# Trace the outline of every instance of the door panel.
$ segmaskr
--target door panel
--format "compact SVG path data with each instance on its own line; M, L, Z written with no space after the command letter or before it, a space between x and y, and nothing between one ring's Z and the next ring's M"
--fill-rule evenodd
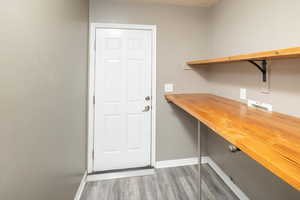
M128 63L127 74L130 74L130 78L128 80L128 89L127 87L128 93L128 100L131 101L138 101L142 99L143 98L142 93L143 85L141 85L141 83L144 78L145 77L141 77L142 71L143 69L139 66L143 66L145 64L141 61L137 60L129 60Z
M151 31L143 30L109 29L97 29L96 32L95 89L94 154L94 171L100 171L129 168L141 167L150 165L151 157L151 111L147 112L143 112L145 106L151 106L151 101L146 101L145 96L151 96Z
M120 126L115 126L115 124L117 124L121 123L121 116L117 115L110 115L112 116L106 115L104 121L104 129L103 131L105 135L106 141L103 145L104 153L117 153L121 151L120 145L121 147L121 141L119 140L115 140L116 136L117 137L119 136L117 134L121 131Z

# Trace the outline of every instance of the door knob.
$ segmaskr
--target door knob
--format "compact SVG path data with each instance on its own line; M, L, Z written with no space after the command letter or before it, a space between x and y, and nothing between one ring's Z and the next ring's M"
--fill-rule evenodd
M145 106L144 110L141 112L148 112L150 110L150 106L148 105L149 106Z

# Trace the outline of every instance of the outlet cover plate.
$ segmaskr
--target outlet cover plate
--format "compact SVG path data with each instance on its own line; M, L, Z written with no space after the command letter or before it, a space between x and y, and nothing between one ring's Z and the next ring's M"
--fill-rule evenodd
M174 90L174 85L169 83L164 85L165 92L173 92Z
M247 90L244 88L240 88L240 99L246 100L247 98Z

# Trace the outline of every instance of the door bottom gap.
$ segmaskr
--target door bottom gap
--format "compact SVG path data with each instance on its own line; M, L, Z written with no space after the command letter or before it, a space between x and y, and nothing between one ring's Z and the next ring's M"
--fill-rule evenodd
M143 170L150 169L154 169L154 167L150 166L146 166L144 167L128 168L124 169L120 169L110 170L100 171L89 173L88 175L106 174L109 173L126 172L132 171Z

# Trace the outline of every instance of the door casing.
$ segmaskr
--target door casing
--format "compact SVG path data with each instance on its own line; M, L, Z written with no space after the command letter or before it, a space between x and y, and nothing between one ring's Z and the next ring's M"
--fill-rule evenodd
M94 100L95 84L94 86L95 78L94 80L95 74L95 49L96 29L101 28L118 29L141 30L147 30L151 31L152 35L152 50L151 57L152 55L151 62L152 60L151 69L151 94L152 98L151 121L151 166L155 168L156 158L156 25L147 25L125 24L98 23L91 23L90 26L89 57L89 61L88 84L88 122L87 157L87 169L88 173L93 173L93 163L94 141Z

